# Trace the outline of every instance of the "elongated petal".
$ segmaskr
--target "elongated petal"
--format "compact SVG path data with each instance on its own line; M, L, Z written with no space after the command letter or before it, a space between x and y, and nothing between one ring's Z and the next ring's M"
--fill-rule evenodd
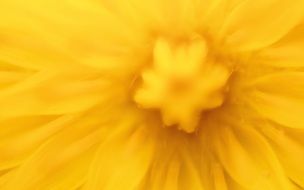
M199 142L192 141L190 141L195 139L191 139L189 142L185 141L179 145L179 150L181 157L182 163L180 175L180 188L182 189L197 190L205 190L206 186L203 182L202 173L202 169L201 164L203 164L200 159L200 152L202 150L197 150L196 143L198 143Z
M232 129L226 128L221 129L221 132L217 133L219 135L215 143L216 152L220 160L227 172L238 183L247 189L254 190L266 189L273 190L286 190L291 189L289 182L282 169L274 153L269 145L262 136L249 126L239 126L234 133Z
M296 71L288 71L284 72L278 72L259 77L258 77L251 83L247 83L252 87L261 92L272 95L280 96L288 98L298 98L300 99L304 97L304 72Z
M63 116L44 116L39 117L35 116L21 117L7 119L3 119L0 123L1 132L0 133L0 170L3 170L15 167L23 163L40 145L51 137L55 134L62 130L74 120L76 116L68 115Z
M99 144L107 133L102 125L96 119L96 114L93 118L92 113L85 117L71 124L65 126L65 129L46 142L18 168L15 169L16 173L8 181L4 189L10 190L19 189L29 190L37 188L38 189L52 189L56 190L76 188L84 183L90 164L94 157L98 142Z
M169 35L178 37L179 35L190 34L190 35L198 29L202 24L201 16L206 12L202 10L209 6L205 1L197 0L186 1L182 0L147 0L143 2L139 0L102 0L103 4L110 10L116 13L123 20L131 26L133 26L154 35L160 33L163 35Z
M282 73L270 74L259 78L252 84L258 91L254 93L252 97L255 100L251 102L251 106L260 113L263 117L267 119L275 122L287 127L296 128L304 128L303 115L303 107L304 103L303 98L303 92L304 82L303 84L304 75L300 72L280 72Z
M223 26L225 20L232 10L242 2L242 0L228 0L230 1L224 0L201 0L197 1L199 2L197 6L198 7L200 11L199 12L198 19L202 21L202 25L201 27L209 33L214 39L218 39L219 41L220 35L220 30Z
M92 165L91 169L85 189L91 190L92 189L99 189L108 190L119 189L132 190L138 188L146 175L152 162L155 144L152 139L154 135L148 132L147 126L124 126L124 123L121 131L111 136L106 142L102 144L98 151L95 159Z
M38 114L59 114L75 112L85 110L95 105L100 101L106 97L101 95L103 83L100 79L96 80L81 80L82 75L72 74L69 78L67 73L61 74L51 74L47 72L42 72L34 75L25 80L18 83L0 92L0 102L1 106L0 111L0 116L12 116ZM83 77L87 77L85 73Z
M304 158L304 143L303 138L304 131L294 130L284 130L284 128L278 127L276 128L272 126L264 126L266 127L261 127L261 131L268 137L285 170L289 177L297 184L304 189L304 175L303 177L304 168L302 163ZM298 134L302 138L295 138L294 134Z
M254 50L268 46L276 42L286 34L302 20L304 13L304 1L300 0L296 0L291 3L289 0L258 0L254 1L250 0L245 0L231 12L224 24L223 31L227 38L226 39L227 43L234 46L236 51L243 51Z
M180 172L181 168L181 164L179 159L176 155L172 154L172 153L171 149L166 156L164 156L160 159L156 159L153 163L147 183L149 187L149 189L154 190L178 190L179 188ZM159 153L164 153L160 151L159 151Z
M303 37L304 29L304 24L302 23L294 28L291 32L279 41L271 46L262 50L258 55L256 59L257 63L261 63L264 65L269 65L274 67L283 68L300 68L304 67L304 57L303 53L304 45L304 35Z
M290 97L285 97L273 95L265 94L260 94L257 98L258 100L254 107L263 117L267 119L275 122L287 127L294 128L303 128L304 126L304 121L302 120L303 114L303 108L304 104L303 99L294 98ZM290 114L285 114L287 113L292 113Z
M50 68L54 69L63 68L70 68L80 64L86 61L91 57L108 54L117 55L125 53L126 50L130 52L132 48L141 44L143 39L139 37L140 32L136 32L121 21L116 18L117 17L104 8L102 4L92 1L77 0L73 1L65 0L58 2L48 0L46 1L32 1L29 3L18 0L9 1L5 0L0 2L1 10L0 17L6 19L1 19L0 26L1 30L0 35L1 42L0 49L0 60L16 65L32 69L41 69ZM22 13L22 17L18 16ZM124 32L120 32L122 28ZM45 10L48 10L46 14Z

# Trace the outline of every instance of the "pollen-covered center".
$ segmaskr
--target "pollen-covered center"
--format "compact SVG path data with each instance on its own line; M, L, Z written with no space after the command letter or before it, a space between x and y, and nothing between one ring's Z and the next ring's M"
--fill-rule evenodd
M165 126L175 126L184 131L189 133L193 132L197 128L203 113L208 110L221 106L224 100L224 89L230 74L230 70L222 64L216 63L207 57L209 54L207 45L204 39L197 37L197 38L181 42L174 42L161 38L156 41L153 51L153 64L149 67L142 71L141 76L142 80L142 84L135 92L134 98L135 102L143 108L150 109L157 109L161 114L162 120Z

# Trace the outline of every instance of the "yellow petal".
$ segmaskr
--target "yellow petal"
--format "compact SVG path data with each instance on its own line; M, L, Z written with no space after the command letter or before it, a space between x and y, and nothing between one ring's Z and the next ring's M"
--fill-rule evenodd
M243 51L254 50L268 46L277 41L281 38L300 22L304 14L304 1L300 0L295 0L291 4L289 0L245 0L234 9L228 17L224 24L222 31L226 38L226 42L234 47L236 51Z
M4 188L6 184L13 175L15 175L15 170L11 170L9 171L5 171L5 173L1 174L0 177L0 188L3 189L4 189Z
M0 131L0 170L6 169L18 166L20 164L28 157L44 142L53 135L65 128L65 126L71 123L76 117L71 115L67 115L65 116L46 116L36 117L38 116L10 118L4 119L0 122L1 133Z
M304 75L302 72L290 71L288 72L280 72L266 75L258 78L250 85L256 89L251 96L252 100L250 104L254 109L264 117L269 120L273 121L287 127L296 128L304 128L304 123L302 117L304 103L303 99L304 87L304 81L303 83Z
M256 97L255 95L256 100L251 104L254 109L266 119L273 121L286 127L295 128L304 128L303 113L303 109L304 103L303 98L298 98L290 96L291 97L285 96L275 95L264 93L256 93Z
M234 180L232 179L231 178L229 175L226 175L227 185L229 190L231 189L232 190L248 190L248 188L243 187Z
M192 144L188 144L186 143L182 145L180 145L181 158L183 162L180 173L180 188L182 189L197 190L205 190L205 187L202 180L200 163L194 155L196 155L199 150L195 150L195 145L191 143ZM182 146L186 144L190 146Z
M8 70L4 68L3 67L2 69L0 65L0 90L5 89L5 88L15 84L23 80L24 80L32 74L30 71L26 71L17 69Z
M212 172L213 176L212 176L214 180L214 189L217 190L228 190L226 179L225 175L224 170L220 165L215 163L214 165L213 163Z
M147 125L137 125L133 123L130 127L124 122L122 125L121 130L107 139L105 143L102 144L98 151L95 159L92 165L88 179L88 182L84 188L89 190L93 189L99 189L108 190L119 189L132 190L138 188L144 179L153 160L155 143L152 139L155 137Z
M286 98L298 98L300 99L304 97L304 74L303 72L293 71L287 71L283 72L279 72L268 74L267 75L258 77L252 81L253 82L247 84L259 91L268 94L285 97Z
M179 188L179 181L181 165L179 160L175 158L168 160L163 157L163 159L159 159L159 163L154 165L155 166L150 169L152 170L150 175L151 175L149 183L149 184L146 185L151 187L149 188L152 190L178 190Z
M304 44L304 35L303 37L304 29L304 24L302 23L301 25L297 26L287 35L279 41L271 46L262 50L262 51L258 53L258 57L256 59L257 63L261 63L261 61L264 65L268 65L281 68L283 68L304 67L304 56L303 52Z
M202 20L202 24L201 28L209 33L214 38L219 40L220 35L219 37L220 30L223 25L225 20L231 11L238 5L243 1L241 0L228 0L230 1L224 0L198 0L199 4L197 6L200 10L199 14L200 13L197 19Z
M145 29L149 33L154 35L154 32L167 36L167 35L176 36L193 33L197 27L201 24L197 18L201 12L199 11L202 6L200 6L200 0L196 1L172 0L146 0L145 2L138 0L113 0L115 1L104 0L106 4L111 5L110 8L115 11L128 23L133 26L139 26Z
M102 94L104 82L99 79L82 79L83 77L87 78L86 74L83 76L72 73L69 78L68 73L58 74L44 72L40 72L18 83L0 92L0 102L1 106L0 111L0 116L15 116L37 114L39 115L44 114L55 114L70 113L85 110L95 105L106 97Z
M136 32L125 23L118 19L101 4L93 1L89 1L77 0L73 1L65 0L58 2L50 1L52 0L40 1L35 0L29 3L19 0L15 0L9 1L5 0L0 2L1 11L0 16L6 19L1 19L0 25L1 29L0 36L1 41L0 50L0 59L9 63L33 69L57 68L70 68L76 65L82 64L86 59L100 55L111 54L121 54L131 50L136 46L142 47L143 39L139 37L140 32ZM107 23L105 24L97 24L99 23ZM120 32L122 28L124 32Z
M304 168L302 163L304 158L304 143L303 136L304 132L302 129L301 131L292 129L285 130L281 127L276 128L272 126L268 125L267 126L261 127L261 131L268 137L285 170L289 177L297 184L304 189L304 178L303 174L304 172ZM301 137L296 139L293 133L294 133Z
M288 179L285 175L277 158L269 145L262 136L257 133L252 127L247 125L242 127L240 126L234 130L227 128L222 128L217 133L217 137L214 138L215 150L221 162L229 175L239 184L249 190L259 190L263 189L272 190L286 190L291 189Z
M28 190L35 189L53 189L55 190L70 189L76 188L84 183L90 164L95 154L98 142L101 142L106 134L105 126L102 126L98 121L96 112L93 118L92 113L74 123L65 126L65 129L46 142L32 155L18 168L16 168L16 174L9 179L4 189L10 190L21 189Z

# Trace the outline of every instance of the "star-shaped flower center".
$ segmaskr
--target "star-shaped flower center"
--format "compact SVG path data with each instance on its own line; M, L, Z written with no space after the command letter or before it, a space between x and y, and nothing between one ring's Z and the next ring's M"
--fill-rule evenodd
M224 101L224 90L231 72L228 67L209 58L208 46L205 40L201 36L185 41L170 41L160 37L155 43L153 54L153 63L150 67L143 70L141 75L142 81L142 85L136 91L134 97L135 102L144 108L151 109L156 109L160 111L164 125L167 126L177 126L179 129L189 133L194 132L197 127L203 112L212 109L216 108L222 105Z

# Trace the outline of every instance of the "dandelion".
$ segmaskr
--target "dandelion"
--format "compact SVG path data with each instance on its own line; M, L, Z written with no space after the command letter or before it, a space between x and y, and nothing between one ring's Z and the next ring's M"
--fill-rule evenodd
M7 190L81 190L289 190L304 190L304 129L304 0L98 0L1 0L0 7L0 189Z

